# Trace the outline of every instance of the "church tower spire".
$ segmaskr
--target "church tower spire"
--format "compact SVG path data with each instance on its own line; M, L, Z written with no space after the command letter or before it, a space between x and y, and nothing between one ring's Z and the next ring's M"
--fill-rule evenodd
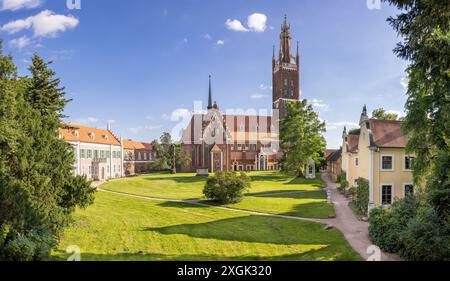
M209 110L213 109L212 94L211 76L210 74L209 76L209 90L208 101L208 105L207 109Z
M293 101L300 100L300 55L299 44L297 41L297 52L295 58L293 53L291 43L292 39L290 26L286 14L283 23L281 26L280 41L279 60L272 58L273 68L273 109L278 111L280 119L286 117L286 109L288 101Z
M285 15L284 22L281 28L280 41L280 57L279 59L280 63L291 63L292 54L291 41L290 24L289 24L287 19L287 15Z

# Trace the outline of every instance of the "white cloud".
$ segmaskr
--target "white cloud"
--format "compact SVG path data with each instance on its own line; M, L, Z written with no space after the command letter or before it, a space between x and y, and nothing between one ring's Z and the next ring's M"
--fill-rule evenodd
M164 120L175 122L179 122L181 120L189 120L189 122L192 115L192 112L187 109L182 108L174 110L171 114L164 114L160 117Z
M259 13L256 13L249 15L247 19L247 26L249 27L245 27L239 20L235 19L232 20L228 18L225 24L228 29L231 30L239 32L247 32L251 31L256 32L263 32L266 30L267 26L267 16L263 14Z
M15 39L11 40L9 43L11 47L16 48L20 50L29 45L30 45L31 41L30 40L27 36L22 36L22 37Z
M255 94L250 96L252 97L250 98L255 99L263 99L268 97L268 95L260 94Z
M266 30L267 26L266 27L267 20L267 16L263 14L257 13L251 14L248 18L247 24L250 30L257 32L263 32Z
M9 10L14 11L19 10L24 8L29 9L38 7L42 2L40 1L42 0L0 0L1 11L2 10Z
M134 134L137 134L142 133L147 131L151 131L159 129L163 127L162 125L149 125L145 126L141 126L127 129Z
M76 119L73 120L73 123L79 125L85 125L97 123L99 120L98 118L90 117L89 117L85 119L80 118Z
M205 34L204 37L205 39L210 40L212 39L212 36L209 34Z
M217 45L224 45L225 43L226 42L222 40L218 40L217 43Z
M56 36L59 32L63 32L68 29L72 29L76 27L79 23L78 19L71 15L68 16L55 14L53 11L45 10L34 16L31 16L25 19L22 19L10 22L0 27L0 30L8 33L13 34L21 31L25 29L32 29L35 37L51 37Z
M268 89L272 90L272 86L268 85L262 84L260 85L260 89L265 90L270 90Z
M325 112L330 111L330 106L327 104L322 100L316 99L314 99L310 101L310 104L314 107L320 110L325 111Z
M407 89L408 87L409 82L409 78L405 77L402 77L400 81L400 83L404 89Z
M242 32L248 32L249 30L243 26L241 22L239 20L233 19L235 20L227 19L226 23L225 24L228 29L233 31Z

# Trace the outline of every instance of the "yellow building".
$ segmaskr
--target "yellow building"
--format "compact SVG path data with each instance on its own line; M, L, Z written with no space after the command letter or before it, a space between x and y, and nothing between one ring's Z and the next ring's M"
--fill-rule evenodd
M363 178L369 181L369 209L383 205L388 206L392 204L395 200L404 198L408 194L415 194L415 189L413 182L413 177L412 168L414 164L414 157L407 154L405 149L408 141L407 137L402 133L402 122L398 121L387 121L374 119L370 119L367 114L367 109L365 105L360 120L360 134L356 137L350 136L344 131L344 138L343 155L346 154L346 160L343 159L343 169L349 173L347 175L350 185L354 184L355 179ZM354 141L358 140L358 144L355 149Z
M346 129L344 129L343 137L342 154L342 171L346 173L346 179L350 186L357 186L357 181L359 177L358 172L359 161L358 154L359 139L359 135L348 133Z

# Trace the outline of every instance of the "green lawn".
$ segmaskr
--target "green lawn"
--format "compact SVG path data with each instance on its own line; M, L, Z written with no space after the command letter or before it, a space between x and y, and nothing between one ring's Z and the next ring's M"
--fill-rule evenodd
M228 206L234 208L269 213L311 218L326 218L335 216L333 205L326 203L326 194L323 190L323 183L320 179L314 180L307 180L281 174L277 172L252 172L248 174L252 180L252 187L242 203ZM187 199L204 199L203 190L207 178L200 177L196 177L195 174L179 174L175 175L165 174L155 174L117 180L112 181L102 186L103 189L158 198L186 200ZM305 193L291 193L297 191L309 191Z
M199 207L178 203L158 202L112 194L97 192L95 204L85 210L77 211L75 217L76 223L64 233L59 249L53 253L56 260L64 260L68 258L65 249L72 244L80 247L82 260L90 261L95 260L219 260L360 260L359 255L353 251L339 231L333 230L326 231L321 224L292 220L249 215L206 207Z
M243 201L237 204L228 205L228 207L239 209L276 214L294 216L308 218L322 218L324 219L336 216L332 204L327 203L325 191L314 191L312 192L290 194L288 193L261 197L249 196L245 197Z
M181 173L176 175L166 174L155 174L114 180L102 186L103 189L128 193L133 194L165 199L176 199L183 200L204 198L203 189L206 182L206 177L196 177L195 174L187 173ZM270 193L276 193L288 191L313 191L322 189L322 182L319 180L306 180L284 175L277 172L253 172L248 174L252 179L252 187L248 195L260 195Z

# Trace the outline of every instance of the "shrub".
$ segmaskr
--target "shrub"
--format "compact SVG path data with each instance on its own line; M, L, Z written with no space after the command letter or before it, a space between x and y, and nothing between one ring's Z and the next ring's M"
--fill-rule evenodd
M450 261L450 226L442 223L436 211L430 207L426 207L421 209L418 213L409 223L402 237L402 241L403 247L400 251L400 255L406 260L413 261Z
M339 183L339 184L344 180L346 180L346 172L342 172L338 177L337 175L337 183Z
M14 261L43 261L49 259L52 248L56 247L57 241L50 231L42 230L33 230L26 234L18 234L11 237L3 236L3 246L0 245L0 259Z
M251 182L250 178L246 174L242 173L230 172L218 172L212 177L208 178L208 179L203 192L207 199L216 201L221 203L228 204L238 203L243 200L244 192L250 188Z
M35 253L36 247L34 243L25 235L19 234L16 238L7 242L1 254L7 259L13 261L33 261Z
M401 240L402 237L407 228L408 224L415 215L418 207L416 198L411 197L394 203L391 208L386 208L380 207L375 209L370 213L369 222L369 234L375 244L385 251L391 253L398 253L403 247Z
M34 260L38 261L42 261L47 260L50 258L51 250L55 247L57 246L57 242L56 238L52 235L50 231L44 230L34 230L36 231L31 231L28 236L31 241L35 244L35 249Z
M357 187L350 187L352 188L348 189L347 194L348 196L352 197L356 196L357 192Z
M346 179L346 174L344 173L341 177L339 182L340 186L338 187L338 191L343 194L347 193L346 192L346 190L349 186L349 182Z
M355 205L358 210L358 212L362 214L367 216L368 212L369 198L369 182L363 178L359 178L358 181L358 186L356 189L356 194Z

